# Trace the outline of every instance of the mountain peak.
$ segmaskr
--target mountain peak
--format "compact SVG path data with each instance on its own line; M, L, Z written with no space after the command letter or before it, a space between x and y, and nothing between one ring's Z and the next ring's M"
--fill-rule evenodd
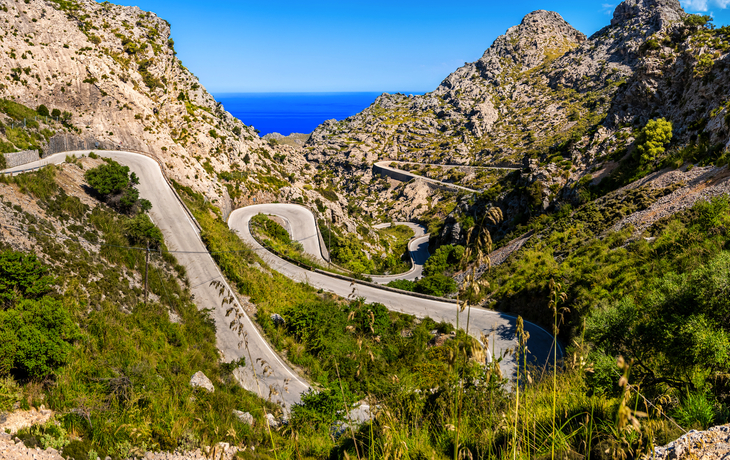
M615 8L611 26L621 25L636 19L646 22L652 22L657 29L663 28L666 23L681 20L686 14L680 4L679 0L625 0Z
M526 69L534 67L540 64L549 56L560 55L585 40L585 36L569 24L557 12L538 10L527 14L519 24L508 29L505 34L497 38L493 44L484 54L482 61L487 60L494 56L510 58L516 62L524 65Z
M549 22L553 22L560 23L565 22L564 20L557 12L544 10L536 10L525 15L521 22L521 25L526 25L531 23L542 22L544 21Z

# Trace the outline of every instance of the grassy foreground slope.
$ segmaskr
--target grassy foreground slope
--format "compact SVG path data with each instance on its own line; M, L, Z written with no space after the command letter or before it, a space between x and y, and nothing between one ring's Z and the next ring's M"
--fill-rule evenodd
M0 282L3 286L0 332L3 338L0 348L0 410L46 406L55 412L55 422L19 432L26 445L52 446L77 459L89 458L88 451L114 458L141 456L147 450L191 449L220 442L254 444L263 438L263 430L248 427L233 415L234 408L262 417L262 402L240 388L231 375L232 368L221 363L215 344L215 328L205 311L199 311L191 299L184 270L166 250L163 241L151 258L149 277L150 303L143 303L145 253L141 239L155 228L139 229L140 214L121 214L85 194L80 187L84 170L102 163L98 160L85 159L12 178L3 178L0 185L3 246L0 255ZM193 389L188 382L196 371L202 371L215 383L215 394Z

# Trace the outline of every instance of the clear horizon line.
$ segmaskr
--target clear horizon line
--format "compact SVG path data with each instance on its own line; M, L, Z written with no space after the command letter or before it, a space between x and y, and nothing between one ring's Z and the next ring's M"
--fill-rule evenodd
M394 91L367 91L363 90L343 91L243 91L239 90L235 91L216 91L210 90L210 94L216 94L220 95L229 94L346 94L361 93L382 94L386 93L391 94L425 94L434 90L426 91L406 91L402 90Z

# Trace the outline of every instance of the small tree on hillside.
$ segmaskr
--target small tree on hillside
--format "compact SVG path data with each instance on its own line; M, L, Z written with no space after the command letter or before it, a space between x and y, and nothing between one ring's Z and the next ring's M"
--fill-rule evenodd
M101 197L109 205L129 214L136 214L138 211L147 212L151 207L149 200L139 199L139 193L135 186L139 184L139 180L135 173L130 173L129 167L121 165L113 160L105 160L105 163L93 169L89 170L85 173L85 179L89 184Z
M642 130L637 139L637 154L641 163L647 163L654 162L658 156L664 153L666 144L668 144L672 138L672 123L663 118L650 120Z
M44 105L42 104L41 105L40 104L36 110L37 112L40 116L46 117L50 116L50 112L48 108Z

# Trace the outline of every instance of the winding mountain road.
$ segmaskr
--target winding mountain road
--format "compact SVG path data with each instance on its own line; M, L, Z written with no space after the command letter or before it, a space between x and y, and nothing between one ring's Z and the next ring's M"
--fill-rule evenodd
M386 284L394 280L407 280L414 281L422 277L423 271L423 266L430 255L428 250L429 244L429 236L426 232L427 230L425 226L409 222L393 222L392 224L388 223L375 225L374 228L380 229L388 227L392 225L405 225L413 229L414 235L408 243L408 248L412 264L411 269L406 273L390 275L369 275L374 282L380 284Z
M217 329L217 344L226 361L246 357L247 366L237 371L237 376L244 387L266 398L270 393L268 388L275 388L278 395L272 398L287 408L300 401L302 393L311 388L273 350L237 302L237 306L244 315L244 327L248 334L248 346L254 362L250 362L247 351L238 347L241 338L230 330L220 294L210 283L216 280L227 283L201 240L197 227L165 178L156 160L138 153L117 151L97 151L98 156L109 157L128 167L140 177L139 194L150 200L153 206L150 216L163 233L168 247L187 270L195 302L199 309L211 309ZM392 310L423 317L428 316L437 321L457 322L457 307L452 303L415 297L308 271L286 261L269 252L254 239L249 230L250 218L259 213L277 215L287 220L294 239L301 241L308 253L316 254L319 243L313 215L305 207L289 204L264 204L237 209L229 216L228 223L259 255L268 265L291 279L347 297L353 294L369 303L380 303ZM489 337L489 348L494 355L501 356L516 345L516 318L497 312L476 308L471 311L470 334L479 337L481 333ZM530 333L528 344L535 362L542 364L548 361L552 353L553 338L546 330L526 321L524 329ZM12 170L19 171L48 164L63 163L67 154L88 155L88 150L53 155L33 164L24 165ZM513 375L517 368L513 356L509 354L501 364L504 375ZM259 358L268 363L269 371L264 377ZM468 318L465 311L460 316L460 324L463 328ZM254 367L260 383L254 379Z
M194 300L199 309L211 309L217 330L217 345L227 362L244 357L247 366L238 370L236 375L244 388L268 398L271 386L280 394L271 399L288 407L301 400L300 395L310 388L309 384L295 373L273 350L237 302L237 306L244 315L244 328L248 333L248 346L254 361L260 358L268 363L270 370L265 377L261 362L251 362L245 349L239 348L241 338L229 328L230 319L225 316L226 308L221 306L222 299L218 290L209 284L213 281L226 282L217 265L208 252L193 221L164 177L159 165L154 159L137 153L117 151L97 151L98 156L110 158L129 167L140 179L139 191L141 196L152 202L150 217L163 233L168 249L174 252L178 262L186 268ZM59 164L64 162L67 155L88 155L89 151L76 151L52 155L40 161L15 168L7 171L19 171L47 164ZM254 366L259 383L254 378Z
M385 160L374 163L374 171L378 171L396 179L396 180L407 181L415 179L431 183L439 187L456 191L463 191L471 193L478 193L481 191L466 187L430 178L410 171L392 167L391 164L413 164L423 166L437 166L447 168L465 168L489 170L501 170L514 171L520 169L515 167L496 167L478 166L456 165L444 165L425 163L409 162Z
M294 204L262 204L240 208L232 212L228 220L229 227L238 233L271 268L298 282L305 282L315 287L346 297L353 295L365 298L367 303L381 303L391 310L414 315L422 318L428 316L437 321L446 321L456 325L456 305L449 302L414 297L403 293L389 291L307 270L284 260L268 251L252 236L249 226L250 220L259 213L278 216L291 221L295 219L301 221L302 214L311 213L307 208ZM489 337L489 349L497 356L501 356L505 351L513 349L516 344L516 322L514 317L490 310L475 308L471 312L469 333L478 338L483 334ZM551 359L553 339L552 335L535 324L525 322L525 330L531 334L527 344L535 362L541 365ZM307 226L292 227L292 239L299 241L313 241L319 245L313 216ZM504 375L513 375L517 368L513 357L509 354L501 364ZM463 311L460 315L460 326L464 327L467 320L467 313ZM318 249L310 247L311 252Z

